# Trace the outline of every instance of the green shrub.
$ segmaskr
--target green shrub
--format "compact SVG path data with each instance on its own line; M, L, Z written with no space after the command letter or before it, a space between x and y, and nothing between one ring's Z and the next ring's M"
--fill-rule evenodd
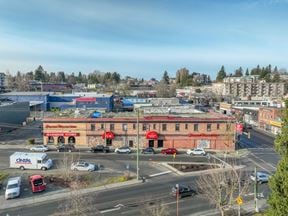
M27 140L28 144L33 145L35 144L35 139L33 138L31 138Z

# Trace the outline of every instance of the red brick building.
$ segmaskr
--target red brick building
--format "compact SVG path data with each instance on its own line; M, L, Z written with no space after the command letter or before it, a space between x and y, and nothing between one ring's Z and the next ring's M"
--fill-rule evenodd
M264 130L271 132L275 134L279 133L281 130L282 124L281 120L282 110L283 110L282 108L270 107L262 107L264 108L259 108L259 127Z
M203 147L208 149L227 150L235 150L235 120L234 118L214 113L201 113L188 116L173 115L161 116L154 115L148 116L141 116L139 119L139 142L140 148L148 147L161 148L173 147L178 148L186 148ZM137 118L135 114L133 117L125 117L95 118L48 118L44 119L43 128L44 144L73 143L77 145L90 146L98 144L105 144L114 147L124 146L137 147Z

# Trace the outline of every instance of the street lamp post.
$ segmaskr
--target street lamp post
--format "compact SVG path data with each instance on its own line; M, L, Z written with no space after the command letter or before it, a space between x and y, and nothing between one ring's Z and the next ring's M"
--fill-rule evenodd
M139 180L139 114L140 116L139 111L139 107L137 110L137 158L136 156L137 160L137 180Z

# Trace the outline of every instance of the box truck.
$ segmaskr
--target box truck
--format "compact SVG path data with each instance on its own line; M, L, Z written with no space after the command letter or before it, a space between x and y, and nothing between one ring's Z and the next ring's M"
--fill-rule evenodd
M53 163L52 164L52 160L47 157L49 156L45 153L36 153L18 152L14 152L10 157L10 168L18 168L22 170L29 169L37 169L46 170L51 168Z

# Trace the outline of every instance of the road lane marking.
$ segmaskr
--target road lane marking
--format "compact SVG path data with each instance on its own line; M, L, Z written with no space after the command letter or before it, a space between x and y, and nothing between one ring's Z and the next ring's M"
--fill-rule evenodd
M269 163L260 158L253 153L250 153L250 154L262 162L276 170L276 167Z
M149 175L149 177L154 177L167 174L172 173L172 171L165 171L163 172L162 172L154 174Z
M270 174L272 174L270 170L269 172L269 170L262 166L254 160L250 158L246 158L256 165L266 171Z
M99 212L102 213L102 214L114 211L117 211L121 209L121 207L119 207L110 209L104 210Z

